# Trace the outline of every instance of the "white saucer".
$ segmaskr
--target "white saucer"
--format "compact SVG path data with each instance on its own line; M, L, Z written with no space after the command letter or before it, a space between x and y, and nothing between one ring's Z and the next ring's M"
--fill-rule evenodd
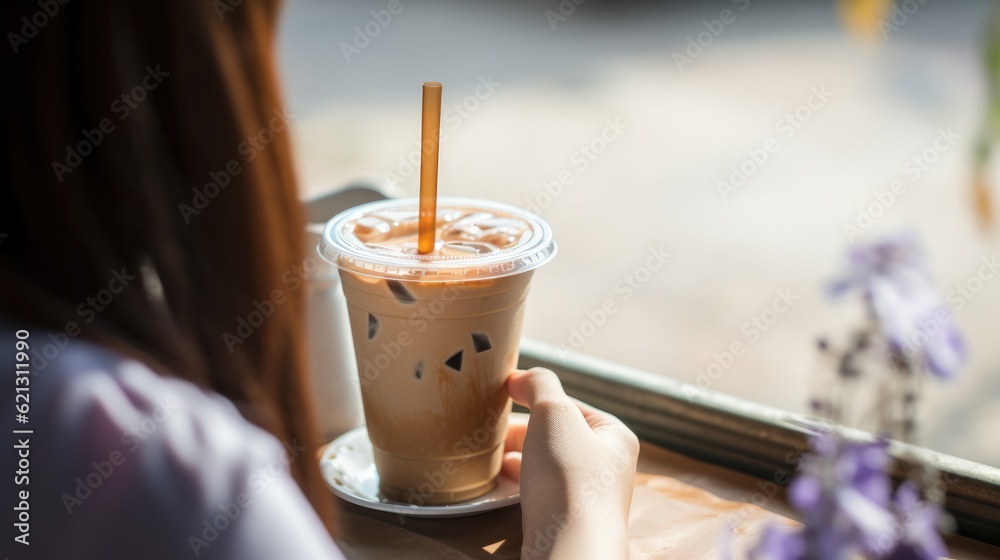
M405 516L445 518L470 516L519 503L519 484L501 475L496 489L482 496L466 502L446 505L417 505L401 502L385 497L379 490L379 478L374 464L372 446L365 426L360 426L340 436L324 449L320 461L322 476L333 493L344 500L363 507ZM522 413L512 413L512 416L528 416Z

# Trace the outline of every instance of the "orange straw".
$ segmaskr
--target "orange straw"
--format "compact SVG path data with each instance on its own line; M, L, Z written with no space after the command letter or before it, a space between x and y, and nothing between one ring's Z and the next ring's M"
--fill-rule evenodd
M420 193L418 235L418 252L423 255L434 251L435 241L438 166L442 88L441 82L425 82L423 86L421 162L420 171Z

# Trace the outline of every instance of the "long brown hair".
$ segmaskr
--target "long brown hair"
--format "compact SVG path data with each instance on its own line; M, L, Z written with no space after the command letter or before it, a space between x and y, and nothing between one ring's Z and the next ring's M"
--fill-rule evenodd
M63 4L54 0L44 10L37 1L3 2L11 51L3 53L5 129L0 142L0 315L52 330L54 341L79 335L139 357L158 370L211 388L236 402L245 416L291 445L316 443L306 385L304 348L304 291L296 277L305 259L303 219L295 187L287 124L291 118L278 90L274 54L278 1L246 0L242 2L93 0ZM314 456L307 453L290 464L294 476L329 527L332 503L320 477ZM108 303L86 305L118 275L136 277Z

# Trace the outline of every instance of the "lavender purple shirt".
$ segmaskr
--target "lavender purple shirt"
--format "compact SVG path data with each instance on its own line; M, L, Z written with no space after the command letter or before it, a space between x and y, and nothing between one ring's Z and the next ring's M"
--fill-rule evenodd
M294 442L283 443L245 420L229 400L185 381L161 377L144 365L106 349L74 339L52 359L36 353L30 381L30 410L28 424L17 424L14 408L16 346L15 330L4 324L0 333L0 367L9 374L3 376L3 410L11 411L4 424L33 430L33 434L7 434L16 441L0 452L12 473L18 463L18 441L29 447L30 473L15 490L29 490L30 517L29 546L8 540L12 558L191 559L263 560L284 559L339 559L343 557L287 470L290 461L316 459ZM50 340L42 329L31 329L28 341L33 351L41 351ZM13 505L19 500L8 482L3 493Z

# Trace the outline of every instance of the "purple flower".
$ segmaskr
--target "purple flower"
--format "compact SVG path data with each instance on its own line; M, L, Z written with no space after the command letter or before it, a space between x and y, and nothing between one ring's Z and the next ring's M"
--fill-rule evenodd
M766 528L761 540L750 553L750 558L764 560L804 560L808 558L806 545L802 531L797 531L787 527L780 527L771 525Z
M811 521L836 527L842 537L850 538L870 536L888 528L891 521L886 509L889 503L891 488L885 470L889 462L886 441L868 443L850 443L828 433L812 439L816 454L802 464L800 473L789 487L789 497L793 506L805 513L807 525Z
M904 481L896 491L893 507L901 534L896 542L895 548L883 557L895 560L934 560L947 554L947 549L938 531L938 522L941 512L937 505L920 499L918 490L910 481ZM875 545L881 544L876 540Z
M863 552L867 557L887 560L929 560L945 554L946 550L937 529L938 507L920 499L916 488L908 482L900 486L893 499L890 480L887 471L890 461L885 440L867 443L849 442L833 434L823 434L812 439L813 454L803 458L799 473L790 486L788 495L791 505L803 515L804 527L800 529L772 526L767 528L758 544L750 553L750 558L772 560L845 560Z
M804 458L800 466L800 472L790 485L788 494L791 505L803 514L805 526L803 530L794 532L770 527L757 547L751 557L777 560L822 559L846 559L866 541L888 532L892 525L892 515L888 510L891 492L889 480L885 470L888 464L887 442L861 443L850 443L833 434L823 434L812 438L813 454Z
M910 359L920 357L932 375L946 379L955 377L967 358L965 348L961 337L955 328L953 319L931 277L924 252L916 236L908 232L872 244L858 247L849 252L848 272L830 286L831 295L838 296L855 289L860 290L893 350Z
M867 443L852 443L830 434L822 434L810 440L815 453L803 462L800 473L789 488L791 504L802 511L807 511L819 505L821 499L835 500L837 492L847 489L857 492L862 497L884 507L888 504L891 490L885 471L889 463L887 451L888 443L883 440Z

